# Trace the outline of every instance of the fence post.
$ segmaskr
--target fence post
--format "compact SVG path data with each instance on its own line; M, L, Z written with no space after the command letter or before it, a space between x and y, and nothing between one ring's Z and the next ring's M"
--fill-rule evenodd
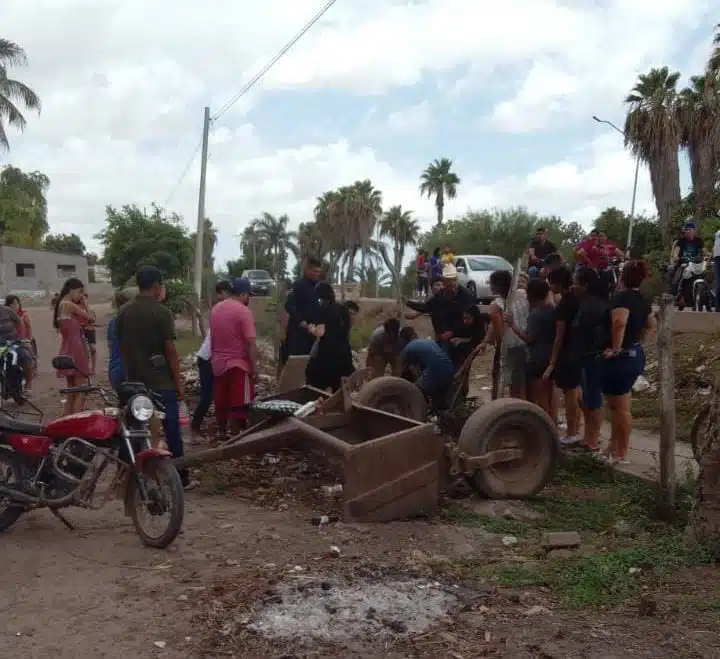
M667 516L672 516L675 511L675 494L676 490L675 457L676 422L674 365L673 360L673 341L672 320L674 309L674 297L664 293L659 302L657 341L658 369L661 407L660 412L660 511Z

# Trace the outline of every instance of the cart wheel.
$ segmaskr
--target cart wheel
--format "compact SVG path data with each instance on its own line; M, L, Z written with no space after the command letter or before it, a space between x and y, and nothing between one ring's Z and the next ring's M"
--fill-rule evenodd
M553 475L559 458L559 445L557 431L551 419L541 408L527 401L506 398L495 400L483 406L471 415L460 434L457 448L471 456L478 456L501 448L519 448L524 452L521 458L508 462L494 464L469 476L470 484L487 497L495 499L531 497L544 487Z
M424 421L426 413L426 403L422 392L413 384L402 378L391 376L383 376L370 381L364 385L358 394L356 402L364 406L398 415L417 421Z

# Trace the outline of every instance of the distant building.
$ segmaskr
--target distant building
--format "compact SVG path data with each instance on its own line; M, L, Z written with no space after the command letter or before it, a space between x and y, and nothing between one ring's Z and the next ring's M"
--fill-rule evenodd
M61 253L38 249L9 246L0 246L0 289L4 296L10 293L23 294L51 294L60 290L65 280L71 277L77 277L87 285L89 272L86 256Z

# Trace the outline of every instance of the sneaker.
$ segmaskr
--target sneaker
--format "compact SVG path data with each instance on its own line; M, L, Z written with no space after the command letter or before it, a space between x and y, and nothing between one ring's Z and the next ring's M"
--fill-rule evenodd
M564 446L571 446L576 444L580 442L581 440L579 437L575 436L567 436L560 439L560 443Z
M622 458L624 459L617 459L616 463L617 465L626 466L631 464L631 462L626 458Z
M194 479L191 479L182 485L185 491L190 491L194 489L199 485L199 481L198 481Z
M612 456L607 454L603 454L601 458L601 460L609 466L614 466L619 462L618 459Z

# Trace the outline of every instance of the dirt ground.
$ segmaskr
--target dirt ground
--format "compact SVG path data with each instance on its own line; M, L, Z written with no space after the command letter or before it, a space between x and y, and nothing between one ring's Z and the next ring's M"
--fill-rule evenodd
M468 561L510 553L500 536L480 526L456 525L440 518L376 525L352 525L339 522L316 528L310 518L330 512L331 504L292 495L301 480L285 475L283 455L269 487L284 478L294 484L287 495L265 499L258 495L258 481L215 495L211 485L187 494L184 532L166 552L143 549L117 503L99 511L68 510L67 516L78 528L71 532L45 510L27 515L0 538L3 567L0 578L0 605L3 657L114 658L316 657L409 658L605 659L635 657L720 658L720 633L701 617L673 615L640 615L637 610L586 613L564 610L547 588L505 587L439 576L427 566L442 561ZM49 359L57 350L57 338L50 328L49 310L32 309L41 358L38 400L49 415L57 413L59 403ZM99 342L100 363L105 363L105 346ZM99 307L101 326L109 311ZM271 478L258 468L259 480Z

